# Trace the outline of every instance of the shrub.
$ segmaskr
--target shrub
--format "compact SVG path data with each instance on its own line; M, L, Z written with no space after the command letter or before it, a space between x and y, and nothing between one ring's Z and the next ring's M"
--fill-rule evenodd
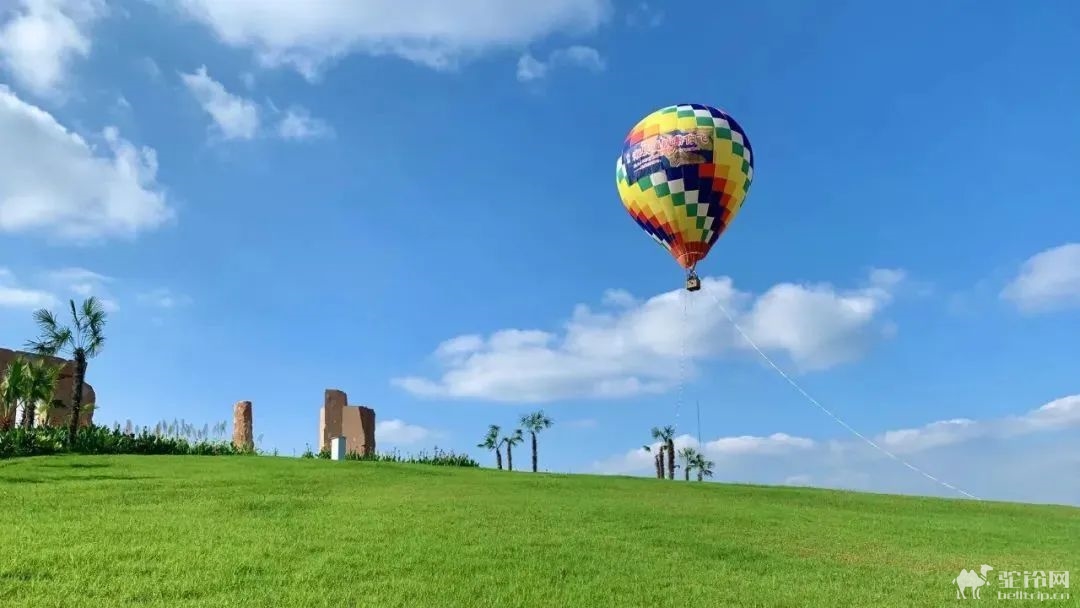
M155 455L232 455L252 452L236 449L231 443L220 440L214 441L203 439L192 441L182 437L158 435L145 428L138 433L121 431L119 426L110 429L98 425L79 429L73 444L69 446L67 442L66 429L43 427L28 429L22 428L0 431L0 459L66 453L111 455L126 454Z
M421 464L439 466L479 467L478 463L465 454L459 454L436 447L432 453L422 451L416 455L403 455L396 450L386 453L375 453L362 456L354 453L346 453L346 460L378 462L392 462L412 464ZM330 458L327 450L325 458Z

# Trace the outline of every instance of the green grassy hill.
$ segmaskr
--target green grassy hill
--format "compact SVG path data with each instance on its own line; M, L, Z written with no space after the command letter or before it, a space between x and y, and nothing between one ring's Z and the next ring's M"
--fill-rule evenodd
M517 473L424 466L261 457L79 457L37 458L0 462L0 503L9 522L0 539L0 606L144 606L269 607L360 606L477 607L838 606L944 606L957 602L951 581L961 570L987 563L999 570L1069 570L1080 579L1080 509L874 495L805 489L677 482L649 479ZM995 603L996 571L980 603ZM1045 602L1041 605L1075 605L1078 590L1070 601Z

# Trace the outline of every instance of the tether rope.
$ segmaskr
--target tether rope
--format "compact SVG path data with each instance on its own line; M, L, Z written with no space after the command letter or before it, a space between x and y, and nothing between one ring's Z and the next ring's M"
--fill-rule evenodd
M934 476L899 457L856 430L823 405L806 391L774 362L746 333L716 295L709 290L711 296L720 310L744 340L756 351L758 355L795 389L812 404L851 433L881 453L931 481L971 499L981 500L975 496L957 487Z

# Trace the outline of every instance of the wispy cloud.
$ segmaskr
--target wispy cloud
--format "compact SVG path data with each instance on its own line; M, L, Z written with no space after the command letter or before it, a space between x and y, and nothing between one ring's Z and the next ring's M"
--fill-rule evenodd
M263 2L253 11L246 0L186 0L179 4L191 17L209 27L224 44L252 49L261 64L268 66L289 65L311 80L317 79L327 62L355 52L375 56L394 55L437 70L453 69L462 63L491 51L522 48L556 33L567 35L589 34L611 18L614 12L611 0L548 0L541 2L524 2L501 0L475 0L452 2L441 0L365 0L361 2Z
M181 73L181 78L188 89L212 120L219 135L225 140L251 140L263 134L294 141L327 137L333 134L332 128L325 122L312 116L308 110L295 104L282 113L271 101L265 109L251 99L229 92L224 85L211 77L206 66L200 66L194 73ZM277 120L276 126L268 130L263 128L264 122L269 119Z
M421 426L407 423L399 418L377 422L375 431L377 440L380 444L388 444L394 446L405 446L419 444L440 437L443 433Z
M54 294L44 290L30 288L20 285L13 272L5 268L0 268L0 307L31 310L55 305L58 301Z
M193 301L188 295L176 293L166 288L159 288L150 291L141 293L136 296L137 302L143 305L150 306L162 309L172 309L188 305Z
M587 46L573 46L553 51L546 60L541 60L528 53L522 55L519 59L517 67L517 79L521 82L531 82L541 80L547 77L552 70L562 67L575 67L595 72L603 71L606 67L606 63L597 50Z

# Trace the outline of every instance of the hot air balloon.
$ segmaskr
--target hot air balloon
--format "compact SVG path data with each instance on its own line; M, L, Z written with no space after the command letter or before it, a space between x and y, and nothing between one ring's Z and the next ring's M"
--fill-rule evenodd
M753 174L753 157L750 142L740 125L724 111L703 104L679 104L662 108L648 115L635 125L626 138L616 166L617 189L624 206L639 226L666 249L687 272L686 288L690 291L701 289L696 267L738 214L749 189Z

